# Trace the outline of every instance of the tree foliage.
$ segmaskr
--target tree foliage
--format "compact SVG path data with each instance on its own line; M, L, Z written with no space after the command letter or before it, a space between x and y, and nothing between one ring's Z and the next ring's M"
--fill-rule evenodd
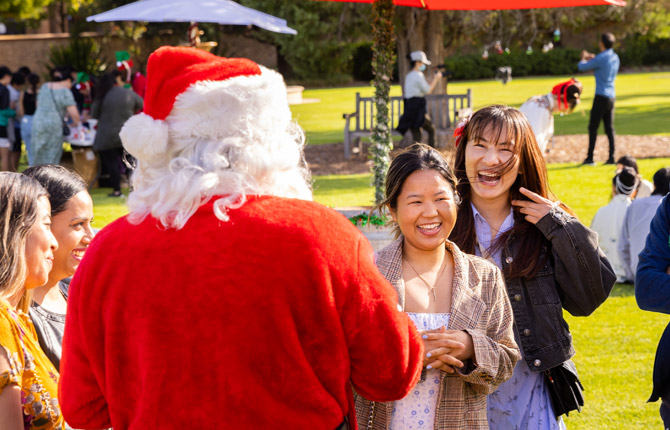
M16 18L22 20L31 20L42 19L46 17L48 7L54 5L62 6L68 12L77 12L83 6L91 3L95 0L2 0L0 3L0 16L4 16Z
M385 196L384 188L387 172L390 165L390 152L393 148L393 143L391 135L391 121L389 117L389 98L393 67L395 60L393 15L395 9L392 0L376 0L373 5L373 12L372 31L374 39L372 65L374 76L373 84L375 89L374 99L375 103L376 119L371 138L370 157L373 161L373 184L375 188L375 204L381 204Z
M36 19L43 16L45 8L54 0L2 0L0 3L0 16L10 17L23 20L28 19Z
M413 50L424 50L430 59L440 62L446 57L465 54L481 54L487 48L492 52L496 40L513 51L525 51L529 45L535 51L540 51L543 45L553 40L553 30L560 29L565 47L582 48L586 39L592 41L591 49L595 49L596 35L605 31L612 31L621 43L617 48L636 64L656 55L656 47L667 46L666 40L670 39L670 0L629 0L625 7L604 6L544 9L492 11L428 11L417 8L397 7L394 21L401 78L406 72L406 55ZM202 24L210 40L219 40L212 34L226 31L241 32L277 46L281 64L287 64L291 70L289 77L305 80L340 81L348 79L356 71L356 76L363 76L370 63L372 13L370 4L307 0L295 1L255 0L237 0L240 4L286 19L289 25L298 31L297 35L285 35L257 29L251 30ZM59 15L61 22L68 20L72 34L106 27L85 22L85 17L127 4L134 0L0 0L0 16L26 21L44 18L48 10ZM118 24L118 32L136 47L139 36L159 39L168 24L142 24L126 22ZM175 34L182 34L182 24L170 24Z
M539 49L545 44L553 41L553 31L558 28L563 35L573 40L577 35L612 31L620 41L635 35L653 40L670 37L670 0L628 0L626 7L602 6L543 9L487 11L450 11L445 14L445 45L449 53L486 49L493 47L496 41L500 41L503 47L525 48L529 45L535 49Z
M105 72L111 61L102 54L102 50L99 44L92 38L73 38L68 45L61 47L57 46L53 46L48 57L47 69L52 69L57 66L70 66L75 70L79 72L84 72L91 76L98 76Z
M291 67L296 77L306 79L314 78L323 79L330 77L334 78L351 75L351 60L356 48L356 42L363 40L371 41L370 23L371 11L370 5L333 2L309 1L288 1L280 2L273 0L239 0L240 4L287 20L289 26L297 30L297 35L284 35L261 31L255 32L255 37L269 42L276 43L279 48L279 53Z

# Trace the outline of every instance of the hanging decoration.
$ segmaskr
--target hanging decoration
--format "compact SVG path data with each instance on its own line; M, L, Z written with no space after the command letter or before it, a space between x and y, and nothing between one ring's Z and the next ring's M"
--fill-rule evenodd
M390 158L389 154L393 147L390 125L389 110L389 99L391 82L393 74L393 68L396 58L394 46L395 38L393 23L395 8L392 0L376 0L373 4L373 14L372 31L374 39L373 50L372 67L374 76L373 85L375 89L376 113L376 122L371 136L370 157L373 161L373 182L375 189L375 203L380 204L384 199L384 193L386 173L390 165Z
M558 42L561 40L561 32L559 28L556 28L553 33L553 41L557 43Z
M487 60L489 57L489 53L488 49L484 49L482 53L482 59Z
M549 52L549 51L553 50L554 46L552 42L546 43L548 44L543 45L542 52L545 53Z
M531 45L529 44L527 47L526 51L526 55L532 55L533 53L533 49Z

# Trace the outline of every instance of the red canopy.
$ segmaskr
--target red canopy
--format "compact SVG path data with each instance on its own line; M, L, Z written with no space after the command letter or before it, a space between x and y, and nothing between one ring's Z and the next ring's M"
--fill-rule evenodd
M625 6L626 2L622 0L394 0L393 3L399 6L407 6L418 7L430 10L490 10L513 9L524 9L549 8L583 6L604 5ZM332 1L340 1L366 3L373 3L373 0L329 0Z

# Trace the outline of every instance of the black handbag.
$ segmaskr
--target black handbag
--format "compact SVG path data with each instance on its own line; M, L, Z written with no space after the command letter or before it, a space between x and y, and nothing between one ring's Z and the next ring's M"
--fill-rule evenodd
M583 392L584 388L579 379L576 367L572 361L568 360L560 365L544 371L546 381L552 404L554 409L554 413L557 418L564 414L568 417L570 411L576 410L580 413L584 402Z

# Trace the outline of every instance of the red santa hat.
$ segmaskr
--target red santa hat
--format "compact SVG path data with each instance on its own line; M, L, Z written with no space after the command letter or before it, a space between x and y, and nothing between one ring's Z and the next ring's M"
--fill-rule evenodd
M174 139L174 144L183 147L200 138L216 138L229 134L227 130L235 127L241 120L255 117L261 123L264 108L281 106L289 113L286 95L286 89L280 74L259 66L251 60L239 58L222 58L198 49L181 47L161 47L150 55L147 66L147 83L144 104L144 112L129 118L119 135L126 150L140 160L149 160L156 156L165 154L168 147L170 133L178 133L179 139Z

